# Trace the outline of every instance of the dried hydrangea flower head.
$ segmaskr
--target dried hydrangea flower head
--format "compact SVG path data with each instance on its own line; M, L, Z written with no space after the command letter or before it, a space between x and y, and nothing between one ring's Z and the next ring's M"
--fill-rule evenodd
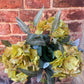
M69 30L68 26L64 21L60 20L61 10L58 11L55 17L49 17L48 19L40 21L40 20L44 7L38 12L38 13L34 19L34 20L30 26L28 26L20 19L16 17L17 22L19 26L27 35L27 37L25 41L23 42L19 42L16 44L12 44L8 41L3 41L2 39L2 43L6 46L7 46L2 56L2 61L5 67L5 71L8 73L8 77L12 79L14 81L19 81L23 83L24 84L28 77L32 78L31 77L37 76L37 80L39 83L42 78L42 76L45 76L45 80L46 80L48 84L55 84L55 77L62 79L65 78L72 76L74 76L78 74L82 71L82 65L81 52L84 51L84 50L78 47L79 43L79 40L74 41L70 41ZM35 34L29 31L32 29L36 30L35 31ZM43 33L47 31L49 33L45 34Z
M27 75L23 73L18 71L18 68L20 68L33 71L38 71L39 69L38 64L39 56L37 54L37 50L33 49L30 48L30 45L24 45L24 42L19 42L16 44L14 44L10 47L6 47L6 48L2 56L2 62L3 62L5 67L5 71L8 73L8 77L12 79L13 81L17 81L24 82L26 81L28 76Z
M53 77L58 77L62 79L62 78L66 78L68 76L75 76L80 73L82 69L82 65L81 52L79 51L78 50L76 46L69 46L71 45L67 46L69 45L64 45L64 51L63 56L60 50L54 51L54 56L55 54L56 58L53 62L49 63L52 64L52 69L53 69L55 73L54 72Z

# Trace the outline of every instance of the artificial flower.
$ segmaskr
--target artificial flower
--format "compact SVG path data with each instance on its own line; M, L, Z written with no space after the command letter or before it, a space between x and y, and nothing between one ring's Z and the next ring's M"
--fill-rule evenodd
M16 81L25 82L27 79L28 75L25 74L21 72L18 72L18 68L29 70L30 70L30 66L31 68L32 66L31 71L38 71L39 69L38 64L39 66L39 62L37 61L39 61L39 57L37 53L37 50L33 49L31 49L30 45L24 45L24 42L20 42L16 44L14 44L10 47L6 47L6 48L3 54L2 58L2 62L3 62L6 69L7 74L8 72L8 77L12 79L12 80L18 82Z

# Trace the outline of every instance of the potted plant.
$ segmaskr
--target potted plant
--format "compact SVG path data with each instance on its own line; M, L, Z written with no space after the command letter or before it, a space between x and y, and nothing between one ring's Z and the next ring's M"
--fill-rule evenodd
M21 82L24 84L25 82L26 81L33 77L37 77L37 82L41 82L49 84L55 84L55 78L57 78L57 81L66 78L75 76L80 73L81 73L82 69L82 63L81 52L83 52L83 50L82 49L78 47L79 43L79 39L78 39L74 41L70 41L69 30L68 26L64 21L60 20L61 10L58 11L55 17L50 17L46 20L39 21L41 17L44 7L38 12L38 13L34 19L34 20L32 23L32 25L28 26L20 19L17 16L16 19L18 24L22 31L26 33L27 34L27 38L26 40L22 42L18 42L17 44L12 44L8 41L4 40L2 40L2 42L6 47L6 48L2 56L2 61L5 67L5 72L8 73L8 77L12 79L11 80L18 82L20 81ZM32 34L30 30L33 29L31 28L35 29L35 32L33 33ZM47 32L47 33L44 32L48 31Z

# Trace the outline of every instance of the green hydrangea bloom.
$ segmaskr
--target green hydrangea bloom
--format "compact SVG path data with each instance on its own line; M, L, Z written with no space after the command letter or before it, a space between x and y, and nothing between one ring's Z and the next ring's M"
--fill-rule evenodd
M66 77L69 76L75 76L81 72L82 66L81 52L79 51L78 50L76 46L70 46L72 45L67 46L69 45L64 45L64 51L63 56L60 50L58 50L54 51L54 56L57 58L53 61L49 63L52 65L52 69L54 70L54 73L52 77L57 77L61 78L61 79Z
M27 75L23 73L18 71L18 68L20 68L33 71L38 71L39 69L38 64L39 66L39 62L37 61L39 61L39 57L37 53L37 50L33 49L31 49L30 45L24 45L24 42L19 42L16 44L14 44L10 47L6 47L5 51L4 52L2 57L2 61L6 69L4 70L8 73L8 77L12 79L12 80L17 82L18 81L22 82L24 84L24 83L27 79L28 76Z

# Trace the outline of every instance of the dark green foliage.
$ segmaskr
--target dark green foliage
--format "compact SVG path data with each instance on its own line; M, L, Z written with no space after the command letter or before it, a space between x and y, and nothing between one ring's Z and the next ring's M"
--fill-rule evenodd
M68 41L69 43L70 37L71 36L68 36L61 40L61 43L65 43L65 45Z
M19 68L18 70L19 70L27 75L31 77L35 76L39 73L41 69L38 71L30 71L23 69Z
M45 62L40 59L39 60L39 67L42 68L43 68L44 63Z
M42 56L42 47L40 46L38 46L37 51L38 55L41 56Z
M49 38L48 34L43 35L41 36L45 41L46 45L48 45L50 42L50 36Z
M46 44L48 44L50 40L50 37L47 35L41 35L33 34L29 33L26 40L26 44L35 45L46 46ZM39 48L40 48L40 47L39 46Z
M60 49L59 48L58 44L54 44L52 43L48 45L53 51Z
M47 84L55 84L55 78L51 78L51 77L53 74L52 70L48 69L45 70L46 73L45 76L46 74Z
M43 73L43 69L42 69L38 72L37 77L37 82L40 82L41 78L42 80Z
M53 59L53 53L52 49L46 46L42 46L42 54L41 59L45 62L51 62Z
M29 33L26 40L26 44L35 45L40 45L45 46L46 44L44 40L44 39L41 38L41 35L33 34Z
M7 40L1 40L2 44L6 46L6 47L10 47L11 45L11 43Z

